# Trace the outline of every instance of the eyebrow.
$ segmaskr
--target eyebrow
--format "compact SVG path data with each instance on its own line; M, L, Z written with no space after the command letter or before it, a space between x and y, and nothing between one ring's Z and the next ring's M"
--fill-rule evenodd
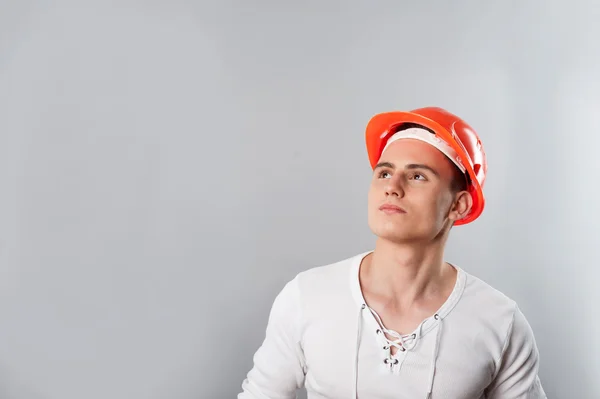
M377 164L374 169L385 168L395 169L395 165L389 162L381 162Z
M424 164L409 164L405 166L405 170L423 169L427 170L434 174L434 175L439 177L439 173L435 170L429 166ZM381 162L376 165L375 169L382 168L386 168L395 169L395 165L393 163L389 162Z

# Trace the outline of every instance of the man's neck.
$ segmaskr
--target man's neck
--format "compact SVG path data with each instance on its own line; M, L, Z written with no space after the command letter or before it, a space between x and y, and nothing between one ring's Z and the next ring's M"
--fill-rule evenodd
M416 306L427 306L428 301L438 302L449 295L456 279L456 270L444 262L444 242L435 242L424 245L414 245L414 243L404 245L379 239L376 244L374 252L366 258L361 269L361 283L364 289L368 291L369 296L398 310L406 309Z

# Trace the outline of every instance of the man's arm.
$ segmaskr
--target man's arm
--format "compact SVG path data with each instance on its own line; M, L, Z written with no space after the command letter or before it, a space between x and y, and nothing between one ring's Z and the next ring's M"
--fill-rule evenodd
M517 307L514 314L513 322L509 330L499 368L494 379L485 392L488 399L547 399L538 376L539 362L539 355L533 332L525 317Z
M303 386L305 377L305 366L303 353L300 344L301 310L297 280L291 280L283 289L276 298L272 306L263 343L254 355L254 365L243 382L242 387L243 391L238 395L238 399L288 399L296 398L296 391Z

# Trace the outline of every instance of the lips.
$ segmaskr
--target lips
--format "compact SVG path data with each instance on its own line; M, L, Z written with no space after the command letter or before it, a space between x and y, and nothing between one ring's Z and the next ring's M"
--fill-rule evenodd
M379 209L382 211L386 213L406 213L406 211L402 208L396 205L390 204L384 204L379 207Z

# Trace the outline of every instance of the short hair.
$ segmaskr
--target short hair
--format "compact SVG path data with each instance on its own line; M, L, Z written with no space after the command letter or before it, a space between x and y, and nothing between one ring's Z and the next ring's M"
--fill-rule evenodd
M469 181L469 177L467 173L463 173L452 161L453 168L453 178L450 187L453 192L456 193L467 190ZM401 124L397 126L393 129L392 134L397 132L411 128L417 128L424 129L431 133L435 135L435 132L431 129L417 123L406 122Z

